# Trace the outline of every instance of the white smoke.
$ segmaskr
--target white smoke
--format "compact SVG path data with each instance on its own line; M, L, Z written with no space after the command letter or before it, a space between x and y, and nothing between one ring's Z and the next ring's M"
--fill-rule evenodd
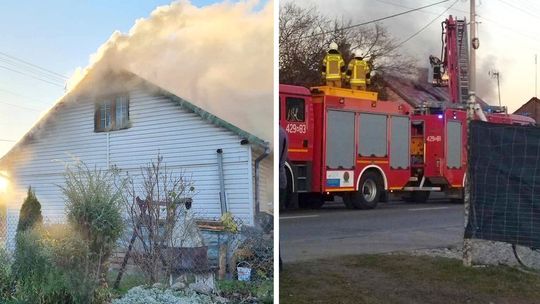
M127 35L116 31L91 57L89 66L85 69L79 68L70 81L70 88L74 88L85 75L109 71L130 71L195 104L213 114L267 141L271 141L273 132L273 1L268 1L261 10L257 8L258 1L225 2L200 8L193 5L188 1L179 1L155 9L148 18L137 20Z

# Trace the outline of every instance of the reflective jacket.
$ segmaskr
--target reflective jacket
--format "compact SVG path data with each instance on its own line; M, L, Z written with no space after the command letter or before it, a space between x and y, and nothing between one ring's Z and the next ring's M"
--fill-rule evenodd
M340 53L337 51L330 50L325 56L323 60L323 78L330 80L339 80L342 78L345 66L345 63Z
M370 71L369 72L369 67L366 61L355 58L350 61L350 62L348 66L347 73L347 77L352 85L365 85L366 83L366 76Z

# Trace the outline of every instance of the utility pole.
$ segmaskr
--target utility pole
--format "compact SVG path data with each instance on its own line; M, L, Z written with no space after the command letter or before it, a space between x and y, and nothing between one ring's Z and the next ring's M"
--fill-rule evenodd
M533 96L537 97L537 74L538 70L537 65L537 54L535 54L535 95Z
M472 48L470 48L469 85L469 100L467 104L467 133L470 137L470 123L474 118L475 95L476 83L476 79L475 75L476 71L476 64L475 51L479 46L479 41L476 35L475 4L475 0L470 0L470 30L471 44ZM470 210L471 186L470 182L471 178L471 167L467 165L467 170L464 195L464 213L465 217L464 226L466 230ZM472 240L464 237L463 246L463 265L467 267L472 266ZM469 140L467 140L467 149L468 159L470 159L470 149Z

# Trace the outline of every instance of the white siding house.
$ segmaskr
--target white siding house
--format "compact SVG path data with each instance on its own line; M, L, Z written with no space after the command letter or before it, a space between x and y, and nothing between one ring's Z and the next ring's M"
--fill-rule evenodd
M177 172L182 171L191 176L197 193L193 199L193 211L201 218L217 218L221 217L220 184L217 149L221 149L223 158L223 171L228 210L245 223L254 224L256 209L272 210L272 158L268 154L268 144L255 136L230 124L186 101L134 75L122 73L110 75L104 79L84 82L71 93L62 98L52 110L36 124L20 142L0 160L0 169L6 172L9 177L10 185L6 200L8 211L8 241L12 239L18 218L19 209L26 195L27 187L32 186L40 202L44 219L50 222L64 221L64 201L59 186L64 183L63 175L66 165L81 161L91 167L106 169L114 166L123 171L137 172L160 153L169 169ZM116 113L103 115L106 111L100 103L120 95L127 101L123 109L116 104ZM100 131L99 127L107 124L106 119L124 120L124 129ZM254 174L259 171L258 185Z

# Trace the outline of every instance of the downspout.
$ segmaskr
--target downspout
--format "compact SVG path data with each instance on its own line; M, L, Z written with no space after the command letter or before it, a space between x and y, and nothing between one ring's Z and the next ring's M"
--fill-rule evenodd
M259 182L260 168L259 170L260 164L260 162L270 154L270 149L268 145L268 142L264 142L264 151L255 161L255 208L256 216L260 211L260 207Z
M224 177L223 160L223 150L221 149L217 149L218 169L219 178L220 182L220 193L221 213L222 215L227 212L226 196L225 191Z
M106 162L107 170L110 169L110 132L106 132L106 154L107 152L106 158Z

